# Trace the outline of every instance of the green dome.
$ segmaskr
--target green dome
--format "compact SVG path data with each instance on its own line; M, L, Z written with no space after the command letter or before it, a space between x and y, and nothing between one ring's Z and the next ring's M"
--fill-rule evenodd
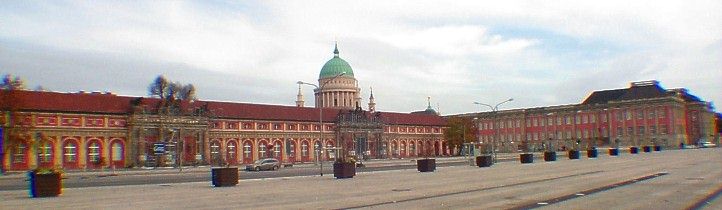
M333 77L342 73L342 72L346 72L343 76L354 77L353 71L350 65L344 60L340 58L338 50L336 45L334 52L334 57L325 63L321 70L319 75L319 79Z

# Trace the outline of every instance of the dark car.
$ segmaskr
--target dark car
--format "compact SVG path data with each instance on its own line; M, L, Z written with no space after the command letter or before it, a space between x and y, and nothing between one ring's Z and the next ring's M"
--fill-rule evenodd
M246 165L246 170L251 171L272 170L276 170L280 168L280 163L277 159L273 158L264 158L266 159L261 159L256 161L252 164Z

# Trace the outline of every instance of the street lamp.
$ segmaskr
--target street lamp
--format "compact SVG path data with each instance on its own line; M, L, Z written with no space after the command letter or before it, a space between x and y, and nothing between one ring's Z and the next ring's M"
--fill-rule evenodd
M499 106L507 102L513 101L513 97L499 103L494 106L478 102L473 102L474 104L487 106L488 107L492 110L493 120L494 118L492 125L494 127L495 133L492 144L492 151L494 163L498 162L497 161L497 157L496 150L495 145L496 147L496 140L498 137L499 133L498 128L498 124L496 121L498 109Z
M337 78L346 74L346 72L341 72L330 79L321 84L320 87L316 85L311 83L307 83L302 81L298 81L297 84L302 85L302 84L307 85L313 86L319 90L319 104L315 105L319 108L319 139L321 142L321 151L319 152L320 172L320 176L323 176L323 162L322 158L323 158L322 154L325 149L325 143L323 140L323 126L322 122L323 104L323 97L321 96L321 92L326 85L330 82Z

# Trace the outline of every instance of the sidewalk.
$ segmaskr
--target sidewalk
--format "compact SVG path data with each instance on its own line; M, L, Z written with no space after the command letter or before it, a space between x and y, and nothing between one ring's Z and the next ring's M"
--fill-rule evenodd
M562 158L554 162L536 162L532 164L521 164L513 161L503 162L487 168L462 166L440 167L435 172L423 173L410 169L359 173L352 179L336 179L330 176L314 176L254 179L242 180L236 187L211 187L209 181L184 183L75 188L66 188L58 198L29 198L27 190L0 191L3 208L14 209L196 209L352 209L356 208L397 209L506 209L533 204L549 204L548 209L581 209L596 208L627 209L684 209L722 186L722 171L718 161L722 156L721 149L672 151L636 155L624 154L617 157L602 156L596 159L567 160ZM662 172L668 174L656 178L624 184L630 180ZM411 158L398 160L367 161L371 164L394 162L411 162ZM715 199L708 204L711 210L722 206L722 200ZM440 161L464 160L459 157L436 159ZM607 186L616 186L605 190L591 193L590 189L600 189ZM504 154L500 156L518 158L518 154Z

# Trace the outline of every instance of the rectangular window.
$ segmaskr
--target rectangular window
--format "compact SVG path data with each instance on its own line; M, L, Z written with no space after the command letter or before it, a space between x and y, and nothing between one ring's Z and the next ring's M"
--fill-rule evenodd
M667 125L660 125L660 133L665 135L668 134L668 129Z
M601 128L602 136L604 137L608 137L609 135L607 130L606 127L602 127L604 128Z
M607 115L606 114L602 114L601 116L602 122L607 122Z
M627 133L628 131L628 136L633 136L634 134L634 128L630 126L629 128L628 126Z
M637 119L644 119L644 110L642 109L638 109L637 112Z
M623 136L624 132L623 128L621 127L617 127L616 133L618 137L619 135L619 137Z
M44 143L38 147L38 157L40 162L45 163L51 162L52 158L52 148L49 143Z
M636 135L644 135L645 131L645 127L643 126L638 126L638 134Z
M655 109L651 109L649 110L648 111L648 119L654 119L656 116L656 111Z
M650 135L656 135L656 126L653 125L649 127L649 131Z
M534 127L538 126L538 120L539 119L535 118L533 120L533 125Z
M13 163L24 163L25 161L25 153L26 147L24 143L20 143L18 146L17 145L13 154Z
M618 110L614 113L616 113L616 120L618 121L622 121L623 117L622 119L622 111L620 110Z
M583 138L589 138L589 130L587 130L585 129L583 133Z
M666 118L666 110L663 108L662 107L659 111L659 113L658 117L661 118Z
M590 121L591 123L595 123L596 121L596 116L597 115L594 114L590 115Z
M582 122L581 118L583 118L579 115L578 114L575 118L575 120L574 124L580 124Z
M516 128L520 128L521 124L520 125L520 120L516 120L515 124L516 122Z
M626 110L624 113L624 119L629 120L633 119L632 118L632 110Z
M551 126L552 124L553 126L553 117L551 117L547 119L547 125Z
M530 127L531 125L531 119L526 119L525 127Z
M557 118L557 123L555 124L560 125L561 125L562 121L562 117L560 116L558 117Z

